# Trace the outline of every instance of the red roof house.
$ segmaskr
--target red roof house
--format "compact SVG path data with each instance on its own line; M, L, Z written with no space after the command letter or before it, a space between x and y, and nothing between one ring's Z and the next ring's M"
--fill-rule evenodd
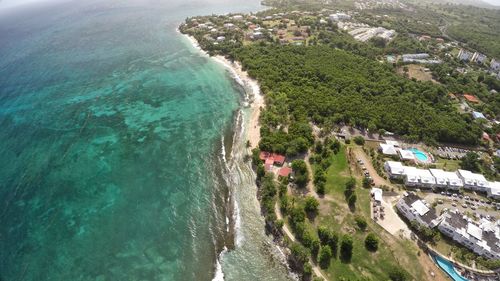
M291 175L292 169L289 167L284 167L279 170L278 175L281 177L289 177L290 173Z
M269 157L271 156L271 153L263 151L261 151L259 155L260 160L264 161Z
M272 154L272 156L270 156L274 159L274 163L278 165L283 165L285 161L285 156L278 154Z
M468 94L464 94L463 97L468 101L474 103L478 103L480 102L478 98L473 95Z

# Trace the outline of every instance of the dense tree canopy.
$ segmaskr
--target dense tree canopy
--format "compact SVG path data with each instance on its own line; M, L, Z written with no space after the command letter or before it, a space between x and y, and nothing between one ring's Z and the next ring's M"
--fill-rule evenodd
M443 87L429 83L416 82L408 80L393 73L389 66L322 45L305 47L297 46L253 46L233 49L232 56L241 62L250 75L258 79L265 94L270 108L263 113L263 120L261 149L298 153L314 143L308 121L324 127L329 127L333 124L348 124L365 128L369 127L393 132L415 141L421 140L430 143L438 141L467 144L477 144L481 133L478 125L470 122L456 111L449 102ZM279 104L279 108L272 107Z

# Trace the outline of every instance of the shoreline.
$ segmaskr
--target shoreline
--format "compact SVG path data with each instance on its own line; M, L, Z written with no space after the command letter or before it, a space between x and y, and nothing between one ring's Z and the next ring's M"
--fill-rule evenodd
M242 139L243 141L242 146L247 153L255 148L257 148L261 138L260 133L261 126L259 120L261 111L266 106L264 97L260 89L260 86L257 80L249 76L247 72L242 69L241 63L237 61L233 62L221 55L211 56L204 50L200 46L196 38L188 34L181 33L178 27L176 31L185 36L196 50L203 56L209 57L227 69L231 73L231 78L243 88L243 103L239 105L240 115L246 107L250 113L247 120L245 117L242 121L244 125L239 129L235 128L234 134L238 134L237 131L243 131ZM280 255L279 262L283 264L286 268L287 275L290 280L297 280L299 279L290 268L284 252L285 247L280 243L273 241L273 243ZM228 250L225 245L223 250L217 254L214 276L211 281L221 281L225 279L225 275L222 269L221 258ZM237 203L233 202L232 224L234 236L234 245L238 246L238 231L236 226L239 220L238 216L239 212ZM246 146L247 141L250 141L250 147ZM234 197L230 194L230 202ZM255 172L251 169L253 173L255 181ZM273 240L276 238L273 234ZM257 198L257 194L253 195Z
M260 141L260 130L261 126L259 121L261 109L266 107L265 101L260 89L260 86L257 80L249 76L247 72L243 70L240 62L232 62L223 56L219 55L215 56L211 56L204 50L200 46L197 40L193 36L182 33L177 27L176 31L186 37L191 42L192 46L205 56L209 57L223 66L228 69L231 74L233 79L243 87L245 91L245 102L248 102L251 112L247 131L245 136L246 140L250 141L250 149L255 149Z
M249 105L251 111L247 129L244 139L250 141L250 149L253 149L257 147L260 140L260 130L261 126L259 121L261 109L265 107L265 103L264 98L260 90L260 86L257 80L250 77L247 72L243 70L241 65L238 61L232 62L221 55L211 57L216 61L226 67L231 73L234 79L244 88L246 96L245 100Z

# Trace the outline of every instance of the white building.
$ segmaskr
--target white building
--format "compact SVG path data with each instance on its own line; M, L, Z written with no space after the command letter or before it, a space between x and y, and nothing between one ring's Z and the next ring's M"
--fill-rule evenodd
M351 19L351 16L344 13L335 13L330 15L329 18L332 21L338 21L347 20Z
M426 53L419 53L415 54L403 54L402 57L404 59L426 59L430 57L430 55Z
M495 60L497 59L492 59L490 62L490 69L495 72L500 70L500 61Z
M429 170L423 169L418 169L414 167L405 167L404 170L404 181L406 186L414 187L429 188L434 188L436 184L436 180Z
M481 64L485 61L487 57L485 55L478 52L475 52L472 57L471 61Z
M394 145L381 143L380 142L379 149L382 153L382 154L387 155L398 155L398 149L393 146Z
M415 156L413 152L411 150L407 150L401 149L398 151L401 160L408 160L412 161L415 160Z
M458 59L464 61L469 61L471 58L473 54L470 52L466 50L462 49L461 48L458 55Z
M424 201L419 197L413 193L405 193L403 197L397 202L396 206L399 212L404 216L410 221L414 221L426 227L433 228L439 224L440 220L436 214L434 209L430 208L430 205Z
M384 168L391 178L403 178L404 174L405 166L403 166L401 162L390 161L386 161L384 164Z
M500 182L489 182L487 189L487 193L488 197L496 199L500 199Z
M459 169L457 172L457 174L463 182L464 184L464 188L471 189L476 191L480 191L485 192L487 191L488 183L488 182L485 177L481 174L473 173L467 170L463 170Z
M405 166L403 174L404 178L404 182L406 186L408 186L412 187L419 186L419 182L418 169L414 167Z
M460 244L465 246L478 254L486 257L490 259L500 259L500 221L492 222L482 219L479 224L475 224L465 216L456 211L451 211L441 215L441 221L438 227L439 230Z
M382 199L383 192L382 189L376 188L372 188L371 193L373 197L376 202L381 203Z
M440 169L431 169L429 170L434 177L436 181L436 187L445 188L450 189L457 190L463 187L463 183L456 173L452 172L448 172Z

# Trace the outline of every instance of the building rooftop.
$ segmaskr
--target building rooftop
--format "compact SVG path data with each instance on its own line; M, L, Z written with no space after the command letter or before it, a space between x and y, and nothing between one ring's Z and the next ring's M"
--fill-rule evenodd
M436 214L435 210L433 208L429 208L420 197L415 194L416 193L409 192L403 198L404 202L405 200L406 205L411 206L420 217L423 221L430 225L432 221L437 219L438 217Z
M415 158L415 156L413 152L409 150L406 150L400 149L399 152L401 159L406 160L414 160Z

